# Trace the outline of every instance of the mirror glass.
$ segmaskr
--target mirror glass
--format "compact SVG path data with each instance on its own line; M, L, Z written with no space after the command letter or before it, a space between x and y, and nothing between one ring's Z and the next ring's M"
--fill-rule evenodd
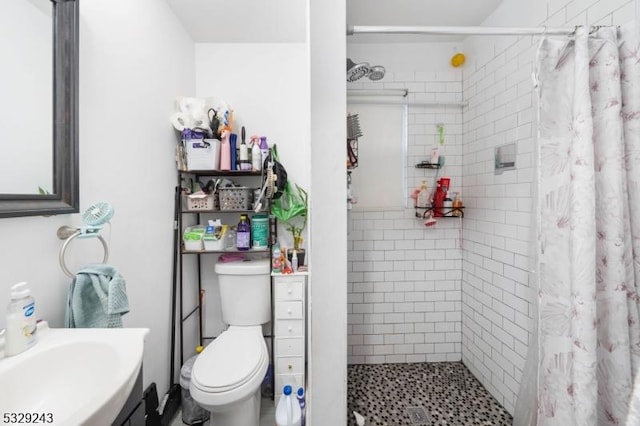
M76 0L2 0L3 10L0 16L0 51L3 77L0 81L0 128L3 134L0 157L0 218L7 217L77 213L79 204L78 151L78 4Z
M53 57L52 4L50 0L3 0L3 11L0 15L0 55L3 59L3 77L0 81L0 91L3 95L0 101L0 127L3 131L3 143L4 151L0 156L0 169L3 175L11 178L0 180L0 194L40 194L39 190L53 193L53 172L52 93Z

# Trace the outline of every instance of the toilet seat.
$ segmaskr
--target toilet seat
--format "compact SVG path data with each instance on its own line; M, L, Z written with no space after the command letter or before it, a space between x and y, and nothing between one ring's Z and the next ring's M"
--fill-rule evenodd
M242 399L255 391L261 384L268 366L268 353L261 326L230 326L227 330L220 334L198 357L193 367L190 386L198 395L200 399L229 401L235 399Z

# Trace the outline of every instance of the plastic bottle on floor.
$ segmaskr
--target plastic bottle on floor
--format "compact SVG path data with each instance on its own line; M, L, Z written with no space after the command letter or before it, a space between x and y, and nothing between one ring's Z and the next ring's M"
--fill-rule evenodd
M276 408L276 422L277 426L301 426L301 412L299 402L292 396L292 388L290 385L286 385L283 390L283 394L280 399Z
M297 391L297 398L301 411L301 426L305 426L305 413L306 411L305 406L306 406L304 389L301 386Z

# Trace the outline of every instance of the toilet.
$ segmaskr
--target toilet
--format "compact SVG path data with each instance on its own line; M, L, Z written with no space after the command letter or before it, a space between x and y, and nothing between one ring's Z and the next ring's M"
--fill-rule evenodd
M271 318L270 265L269 260L250 260L224 263L219 261L214 267L218 277L222 318L230 326L207 346L197 358L193 367L190 385L190 394L199 405L211 412L211 424L218 426L259 426L261 385L267 371L269 362L269 353L262 332L262 324L269 322Z

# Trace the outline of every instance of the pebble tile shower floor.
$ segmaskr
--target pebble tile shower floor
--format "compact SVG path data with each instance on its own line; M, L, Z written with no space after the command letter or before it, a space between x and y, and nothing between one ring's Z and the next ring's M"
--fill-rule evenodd
M472 425L501 426L512 425L512 417L489 393L461 362L442 362L438 363L348 365L348 426L357 426L356 420L352 412L356 411L365 417L367 426L433 426L440 425L461 426Z

